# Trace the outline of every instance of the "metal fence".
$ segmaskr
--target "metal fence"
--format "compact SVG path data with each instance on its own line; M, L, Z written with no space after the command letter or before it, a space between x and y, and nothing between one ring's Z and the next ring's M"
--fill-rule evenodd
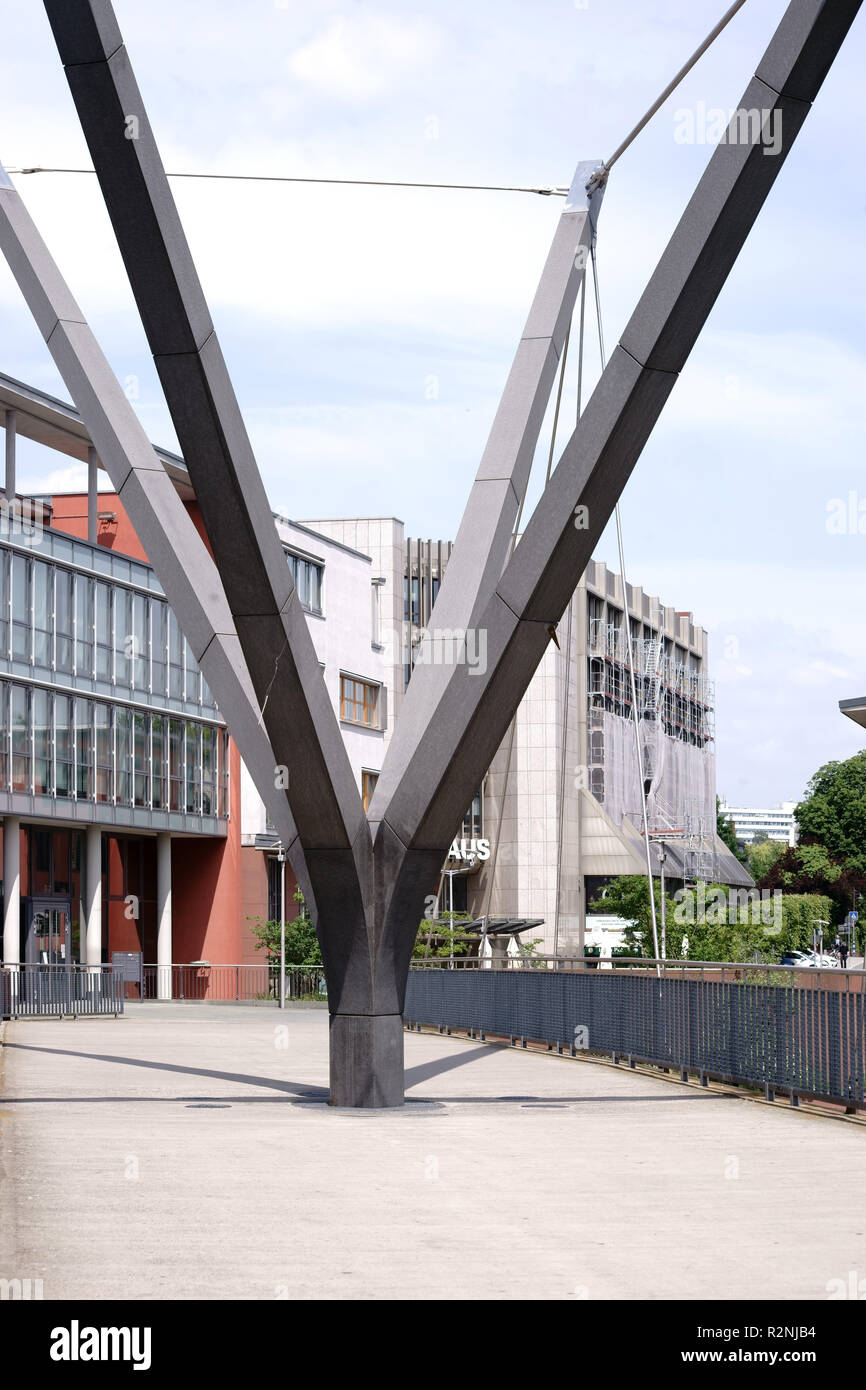
M142 997L147 1001L162 997L185 1001L218 1002L251 1002L279 1000L279 968L264 963L251 965L231 964L178 964L162 967L150 964L144 964ZM326 998L323 967L286 966L286 1000L291 1001L314 1001ZM137 985L128 984L127 998L139 998ZM164 972L161 980L164 987L160 990L160 972Z
M827 981L802 980L814 972L748 964L686 963L670 968L643 961L625 970L485 969L414 968L410 971L404 1015L406 1022L465 1030L476 1034L544 1044L562 1051L600 1053L764 1089L766 1093L829 1099L855 1105L864 1102L864 973L826 970L822 975L849 976L849 988L830 987Z
M111 965L98 966L21 964L0 967L0 1014L5 1018L116 1015L123 1013L124 995L122 972Z

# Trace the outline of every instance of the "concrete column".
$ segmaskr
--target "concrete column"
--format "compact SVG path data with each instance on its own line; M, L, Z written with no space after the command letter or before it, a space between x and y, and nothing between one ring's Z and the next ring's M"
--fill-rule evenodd
M172 897L171 874L171 834L162 832L157 837L157 999L172 999Z
M20 819L6 816L3 823L3 865L4 887L3 938L3 965L16 966L20 961Z
M13 410L7 410L5 417L5 496L9 501L15 496L16 482L16 427L17 413Z
M87 514L87 539L92 544L97 544L98 528L98 457L95 449L91 446L88 450L88 491Z
M99 826L88 826L86 833L85 896L86 915L82 956L82 962L90 966L100 965L102 960L102 832Z

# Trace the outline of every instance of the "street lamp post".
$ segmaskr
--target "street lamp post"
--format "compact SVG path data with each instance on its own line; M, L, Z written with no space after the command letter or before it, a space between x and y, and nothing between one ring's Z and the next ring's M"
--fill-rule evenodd
M280 985L279 1006L280 1010L285 1010L285 875L286 852L284 847L280 845L277 856L280 867L280 907L281 917L280 940Z
M666 853L663 842L660 846L659 862L660 860L660 887L661 909L661 951L662 961L666 960L666 926L665 903L665 890L664 867L666 859Z

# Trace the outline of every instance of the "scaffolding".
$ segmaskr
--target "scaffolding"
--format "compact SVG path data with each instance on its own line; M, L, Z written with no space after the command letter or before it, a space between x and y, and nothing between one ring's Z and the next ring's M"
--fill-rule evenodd
M674 807L660 794L666 762L672 757L668 742L710 752L715 742L713 683L696 667L673 657L671 640L658 633L633 640L635 677L650 838L676 840L683 855L684 873L688 879L712 881L716 873L715 826L704 799L696 796L700 783L688 774L693 755L681 751L679 784L686 796L677 795ZM643 834L642 809L632 804L631 794L624 808L610 804L623 794L606 777L606 758L613 755L605 742L606 717L613 714L629 721L633 717L628 645L623 623L595 618L588 625L587 748L588 786L595 798L615 816L619 809Z
M633 641L639 719L660 721L669 736L702 748L714 743L714 685L702 672L683 662L677 662L667 653L664 639L653 637ZM624 629L620 624L594 619L589 623L588 676L588 702L590 711L600 708L627 718L632 717L632 705L628 645Z

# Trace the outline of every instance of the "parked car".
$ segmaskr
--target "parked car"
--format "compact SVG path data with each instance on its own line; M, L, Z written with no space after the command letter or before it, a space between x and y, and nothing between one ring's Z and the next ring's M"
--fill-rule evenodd
M793 950L788 952L782 957L781 964L788 966L796 965L804 961L807 953L800 951Z
M800 968L833 968L838 966L838 962L830 955L810 951L800 956L802 957L793 964Z

